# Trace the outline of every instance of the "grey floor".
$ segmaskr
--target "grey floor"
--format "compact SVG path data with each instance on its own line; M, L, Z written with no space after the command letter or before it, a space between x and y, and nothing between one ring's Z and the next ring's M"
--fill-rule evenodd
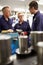
M33 57L31 57L23 59L14 59L14 65L37 65L37 57L35 56Z

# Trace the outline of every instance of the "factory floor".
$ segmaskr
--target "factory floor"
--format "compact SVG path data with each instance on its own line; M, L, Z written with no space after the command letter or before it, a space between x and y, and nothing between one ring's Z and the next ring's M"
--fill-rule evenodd
M18 59L20 60L16 59L14 60L14 64L12 65L36 65L37 64L36 59L36 57L29 57L31 58L22 59Z
M37 65L37 56L36 55L30 56L26 58L20 59L21 58L18 59L16 55L13 55L13 61L14 61L13 65Z

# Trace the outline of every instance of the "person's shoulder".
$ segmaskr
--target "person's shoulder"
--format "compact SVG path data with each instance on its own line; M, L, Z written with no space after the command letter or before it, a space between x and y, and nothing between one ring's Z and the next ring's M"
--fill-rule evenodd
M38 14L37 18L42 19L43 19L43 13L39 13L39 16Z
M27 21L24 21L24 23L27 23Z
M40 14L42 18L43 16L42 12L41 14Z
M0 21L4 19L4 18L3 14L0 18Z
M24 21L24 24L30 24L26 21Z
M1 16L0 21L1 24L3 21L3 16Z
M15 26L18 26L19 24L20 23L16 23Z
M3 15L0 15L0 19L2 16Z
M41 12L40 17L40 19L43 23L43 14Z
M40 12L39 11L38 17L43 17L43 14Z
M17 26L19 23L16 23Z
M12 19L9 18L9 22L13 23Z

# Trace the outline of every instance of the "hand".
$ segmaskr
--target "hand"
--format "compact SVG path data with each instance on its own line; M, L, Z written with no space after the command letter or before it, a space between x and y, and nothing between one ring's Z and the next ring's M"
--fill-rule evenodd
M10 33L14 31L11 29L7 30L4 30L0 33Z
M24 32L21 32L21 35L25 35Z
M14 30L11 29L7 30L9 33L14 32L12 31Z
M27 35L27 32L23 32L20 34L24 35Z

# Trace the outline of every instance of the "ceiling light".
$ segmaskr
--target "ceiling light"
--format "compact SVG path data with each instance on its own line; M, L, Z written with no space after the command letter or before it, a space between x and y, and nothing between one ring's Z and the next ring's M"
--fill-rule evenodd
M26 1L24 0L18 0L21 1Z

